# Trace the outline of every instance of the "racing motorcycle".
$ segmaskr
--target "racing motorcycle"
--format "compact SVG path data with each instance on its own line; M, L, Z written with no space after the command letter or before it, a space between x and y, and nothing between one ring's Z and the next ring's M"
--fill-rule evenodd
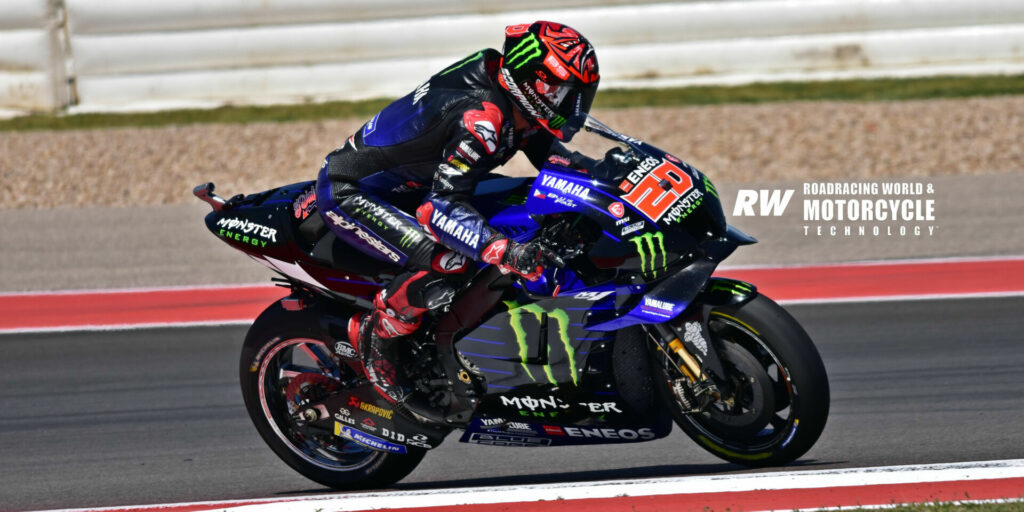
M823 363L809 336L787 312L749 283L711 276L717 265L738 247L757 241L727 224L715 186L705 175L676 157L589 118L584 129L618 143L587 173L547 163L536 178L495 177L480 182L472 202L494 227L516 241L538 240L564 264L550 267L538 281L521 281L482 263L448 309L429 319L417 337L402 343L401 368L429 402L429 413L388 403L374 391L346 331L350 317L372 309L370 298L400 270L347 246L330 231L316 208L312 181L226 199L215 195L212 182L194 188L194 194L213 206L205 224L220 239L281 275L274 280L289 292L259 315L245 337L239 370L245 406L260 436L284 462L313 481L338 489L385 487L403 478L453 431L462 430L460 442L513 447L540 447L643 442L668 436L674 423L701 447L726 461L753 467L785 464L805 454L821 435L829 411L829 386Z

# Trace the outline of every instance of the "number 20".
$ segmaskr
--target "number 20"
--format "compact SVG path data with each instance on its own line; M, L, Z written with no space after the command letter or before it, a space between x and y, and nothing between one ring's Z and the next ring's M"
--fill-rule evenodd
M667 161L664 162L647 174L623 199L635 207L656 223L680 197L693 187L692 178L678 167Z

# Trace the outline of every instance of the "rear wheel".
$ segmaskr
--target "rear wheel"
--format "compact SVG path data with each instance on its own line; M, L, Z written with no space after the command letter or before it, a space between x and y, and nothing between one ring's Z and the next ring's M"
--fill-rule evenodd
M670 405L675 422L703 448L722 459L742 465L757 467L785 464L799 458L811 448L823 430L827 419L830 401L828 380L819 354L805 331L785 310L767 297L760 295L741 305L716 307L711 311L708 322L711 337L723 363L732 391L716 399L700 412L689 414L674 375L664 374L658 386L662 396Z
M404 455L378 452L337 436L332 432L310 426L295 417L301 403L308 400L317 400L359 383L362 377L361 364L336 357L325 334L319 331L317 318L310 313L285 311L276 303L265 311L249 330L242 351L240 363L240 378L243 397L249 415L261 436L274 452L291 467L311 480L336 489L357 489L382 487L392 484L409 474L423 458L425 450L413 447Z

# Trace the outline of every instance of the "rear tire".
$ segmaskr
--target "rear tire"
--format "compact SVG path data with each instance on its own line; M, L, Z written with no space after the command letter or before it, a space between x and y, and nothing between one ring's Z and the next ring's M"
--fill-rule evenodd
M248 331L242 350L239 370L242 393L247 411L258 432L275 454L291 467L311 480L335 489L348 490L386 487L406 477L423 458L426 450L410 446L404 455L374 451L329 433L312 431L295 424L288 411L289 401L335 392L359 380L362 375L361 364L349 364L335 356L328 336L320 330L317 316L307 311L285 311L277 302L264 311ZM301 397L287 396L286 390L297 378L303 384L292 386L291 393Z
M819 354L803 328L783 308L767 297L760 295L741 305L719 306L712 309L708 321L711 336L726 369L740 384L732 403L714 402L705 410L708 414L685 414L671 387L671 380L663 374L658 386L659 393L670 406L674 420L698 445L719 458L744 466L761 467L786 464L804 455L817 441L827 422L830 399L828 379Z

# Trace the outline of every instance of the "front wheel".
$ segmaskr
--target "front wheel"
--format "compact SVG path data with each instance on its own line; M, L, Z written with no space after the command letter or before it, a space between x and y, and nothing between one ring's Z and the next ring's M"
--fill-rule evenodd
M276 302L258 318L247 334L240 359L240 382L246 409L261 437L284 462L311 480L336 489L347 490L382 487L392 484L409 474L423 458L425 450L413 447L404 455L378 452L337 436L333 432L314 428L294 417L301 404L308 400L318 400L362 381L361 364L335 356L327 335L320 331L318 317L305 311L292 312L284 310Z
M818 439L826 424L830 400L828 379L819 354L803 328L782 307L762 294L741 305L719 306L711 309L708 319L709 333L721 359L732 391L719 396L700 412L687 411L680 387L683 383L665 370L659 388L661 395L670 406L674 419L684 432L706 450L722 459L746 466L759 467L785 464L798 458L808 451Z

